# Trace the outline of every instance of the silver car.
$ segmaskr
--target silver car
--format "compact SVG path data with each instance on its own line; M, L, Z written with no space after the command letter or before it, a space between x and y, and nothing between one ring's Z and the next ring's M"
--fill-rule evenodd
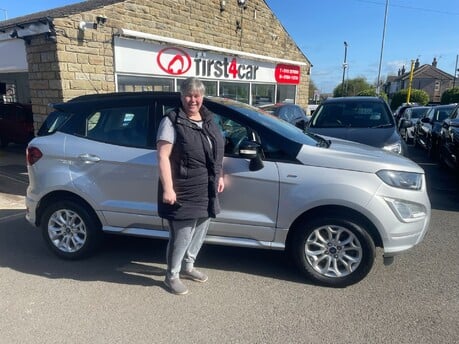
M211 224L206 243L289 251L300 270L309 280L321 285L341 287L358 282L368 274L374 262L376 247L383 248L385 263L391 263L395 255L412 248L422 240L428 228L431 212L424 172L418 165L403 156L358 143L306 133L288 123L248 105L227 99L207 98L203 104L213 112L226 140L224 167L226 189L221 195L222 211ZM155 136L159 121L166 112L179 105L179 93L142 92L83 96L66 103L57 104L37 137L27 146L29 184L27 191L27 220L41 229L45 240L51 250L61 258L76 259L94 253L105 232L159 238L168 238L168 229L157 214L157 193L158 177Z

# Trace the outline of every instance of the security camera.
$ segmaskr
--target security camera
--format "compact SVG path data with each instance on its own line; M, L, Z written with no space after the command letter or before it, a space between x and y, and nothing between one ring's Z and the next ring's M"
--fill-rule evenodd
M107 19L107 17L103 16L97 16L96 19L97 24L100 25L104 25L106 23Z

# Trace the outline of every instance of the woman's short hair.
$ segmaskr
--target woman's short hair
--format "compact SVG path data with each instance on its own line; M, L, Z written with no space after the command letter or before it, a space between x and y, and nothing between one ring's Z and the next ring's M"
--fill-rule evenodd
M199 94L204 95L205 93L205 87L202 81L199 79L195 77L190 77L183 81L183 82L180 86L180 92L182 96L184 96L194 92L198 92Z

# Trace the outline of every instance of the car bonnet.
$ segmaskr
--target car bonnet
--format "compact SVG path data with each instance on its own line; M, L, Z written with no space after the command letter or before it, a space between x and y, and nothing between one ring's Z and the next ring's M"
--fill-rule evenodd
M395 131L395 127L383 128L354 128L308 128L308 130L314 133L321 135L329 136L352 141L357 142L368 145L381 148L386 145L393 143L393 136Z
M377 148L355 142L329 137L323 137L331 142L329 148L303 145L296 158L302 163L306 165L317 166L328 168L343 169L370 173L374 173L382 169L421 173L425 173L423 169L413 161L400 155Z

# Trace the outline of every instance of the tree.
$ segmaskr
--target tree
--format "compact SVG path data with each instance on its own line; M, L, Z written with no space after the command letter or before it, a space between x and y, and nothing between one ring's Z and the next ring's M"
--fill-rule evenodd
M361 91L356 95L358 96L377 96L376 89L375 87L372 87ZM388 97L384 92L380 92L380 93L379 97L383 98L386 102L388 101Z
M361 77L356 77L358 78L350 79L344 82L344 93L343 90L343 85L342 83L335 87L333 94L334 97L349 96L354 96L356 95L363 90L371 88L371 85L367 82L365 78Z
M429 101L429 97L428 93L423 90L416 89L412 89L411 91L410 98L410 103L417 103L420 105L426 105ZM392 109L394 110L398 107L404 103L406 103L407 97L408 89L404 89L395 93L392 97L391 103L390 104Z
M459 87L457 86L455 87L454 87L445 91L442 95L441 100L441 104L459 103Z

